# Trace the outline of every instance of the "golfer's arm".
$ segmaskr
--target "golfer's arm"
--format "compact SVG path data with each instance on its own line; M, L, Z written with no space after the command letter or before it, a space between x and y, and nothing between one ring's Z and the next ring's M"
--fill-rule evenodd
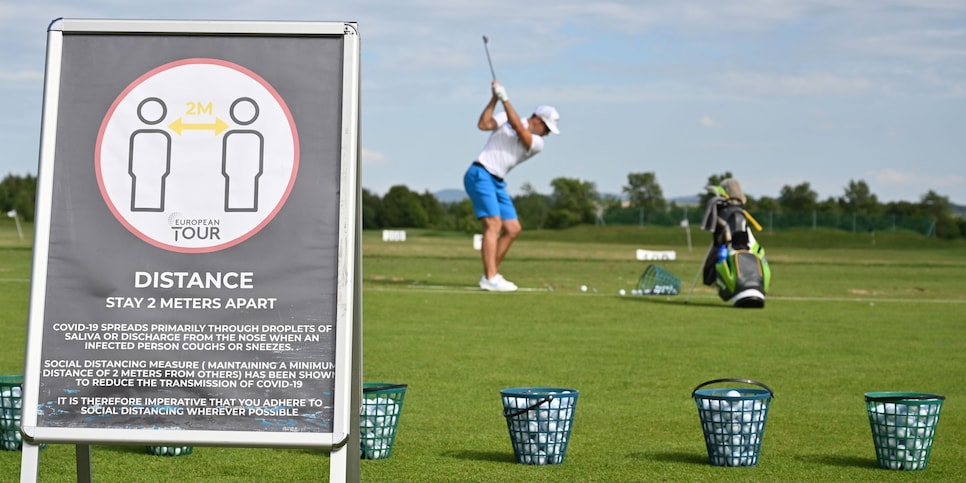
M496 104L498 100L494 94L482 112L478 121L478 129L485 131L491 131L499 127L494 117L494 112Z
M532 134L529 130L527 125L523 122L508 100L503 103L505 112L507 113L508 121L520 140L527 149L530 149L533 141Z

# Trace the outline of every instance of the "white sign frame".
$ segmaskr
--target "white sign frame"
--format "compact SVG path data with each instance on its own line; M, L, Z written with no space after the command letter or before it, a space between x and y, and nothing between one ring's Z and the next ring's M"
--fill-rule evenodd
M56 19L48 29L45 92L39 157L38 190L23 400L23 408L37 408L46 302L48 248L50 244L54 153L57 137L58 113L64 33L108 33L285 36L342 36L344 41L342 98L341 171L339 203L338 290L336 309L334 418L331 432L270 432L203 430L164 430L39 427L37 411L23 411L21 429L24 439L24 448L21 480L36 480L39 443L78 443L78 472L90 463L82 461L82 448L89 443L261 447L319 448L332 452L330 478L334 481L358 478L358 407L361 402L361 300L361 226L359 222L360 178L359 144L360 44L357 24L353 22L107 20L89 19Z

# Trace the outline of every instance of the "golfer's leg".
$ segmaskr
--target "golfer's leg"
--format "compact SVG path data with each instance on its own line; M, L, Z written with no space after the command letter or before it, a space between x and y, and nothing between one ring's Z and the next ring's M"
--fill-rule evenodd
M503 220L502 224L503 232L499 238L496 247L496 257L495 264L497 272L499 271L499 267L514 241L523 229L518 219L512 219L510 220Z
M484 230L481 248L481 252L484 269L484 275L488 278L494 277L498 272L498 255L499 245L501 238L500 233L503 222L499 216L490 216L481 218Z

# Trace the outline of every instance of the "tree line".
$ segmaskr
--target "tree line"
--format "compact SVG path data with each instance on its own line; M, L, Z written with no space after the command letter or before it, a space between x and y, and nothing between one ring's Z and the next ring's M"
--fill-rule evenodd
M37 181L35 176L28 174L24 176L17 176L9 173L0 183L0 210L5 214L14 212L23 220L32 222L34 220L36 199Z
M521 224L526 229L562 229L585 224L599 224L609 219L621 219L621 213L641 213L642 223L672 225L682 221L680 213L684 212L686 218L699 219L711 193L698 193L698 208L692 207L689 216L687 208L665 198L654 172L628 173L627 184L622 187L622 196L600 194L594 182L562 177L551 180L551 194L541 194L528 183L521 186L521 194L513 197ZM850 180L840 196L821 199L808 182L781 188L778 197L755 197L747 194L746 209L751 212L785 214L840 215L924 219L931 220L930 234L947 239L966 238L966 220L963 216L963 208L952 204L948 198L930 190L917 202L901 201L881 203L864 180ZM471 232L478 232L480 228L469 199L453 202L440 202L431 192L417 193L402 185L395 185L382 197L363 189L363 225L365 229L398 228L425 228ZM725 179L733 177L731 172L709 175L707 185L716 185Z
M563 177L552 179L550 194L540 193L529 183L523 185L520 194L513 198L523 229L562 229L585 224L598 224L607 219L619 219L622 212L641 213L639 221L654 224L672 224L682 221L677 214L682 208L678 203L666 200L654 172L628 173L627 184L622 187L622 196L601 194L593 182ZM850 180L840 196L821 200L808 182L783 186L776 197L747 195L746 209L752 212L874 215L929 218L933 224L933 234L941 238L966 238L966 223L961 208L952 204L947 197L930 190L916 202L902 201L881 203L864 180ZM423 228L474 233L480 228L469 199L453 202L442 202L429 192L417 193L402 185L395 185L383 197L363 188L361 211L364 229L403 228ZM9 174L0 184L0 208L5 214L14 210L24 221L34 221L37 178L31 175L20 176ZM708 176L707 185L716 185L733 175L729 171ZM692 216L701 211L711 194L699 193L699 206L691 211Z

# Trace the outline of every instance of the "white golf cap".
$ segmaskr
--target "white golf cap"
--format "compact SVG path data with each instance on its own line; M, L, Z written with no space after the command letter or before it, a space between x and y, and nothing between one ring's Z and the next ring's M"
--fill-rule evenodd
M559 114L554 107L546 105L542 105L537 107L533 114L539 116L549 129L552 132L559 135L560 133L557 125L559 121Z

